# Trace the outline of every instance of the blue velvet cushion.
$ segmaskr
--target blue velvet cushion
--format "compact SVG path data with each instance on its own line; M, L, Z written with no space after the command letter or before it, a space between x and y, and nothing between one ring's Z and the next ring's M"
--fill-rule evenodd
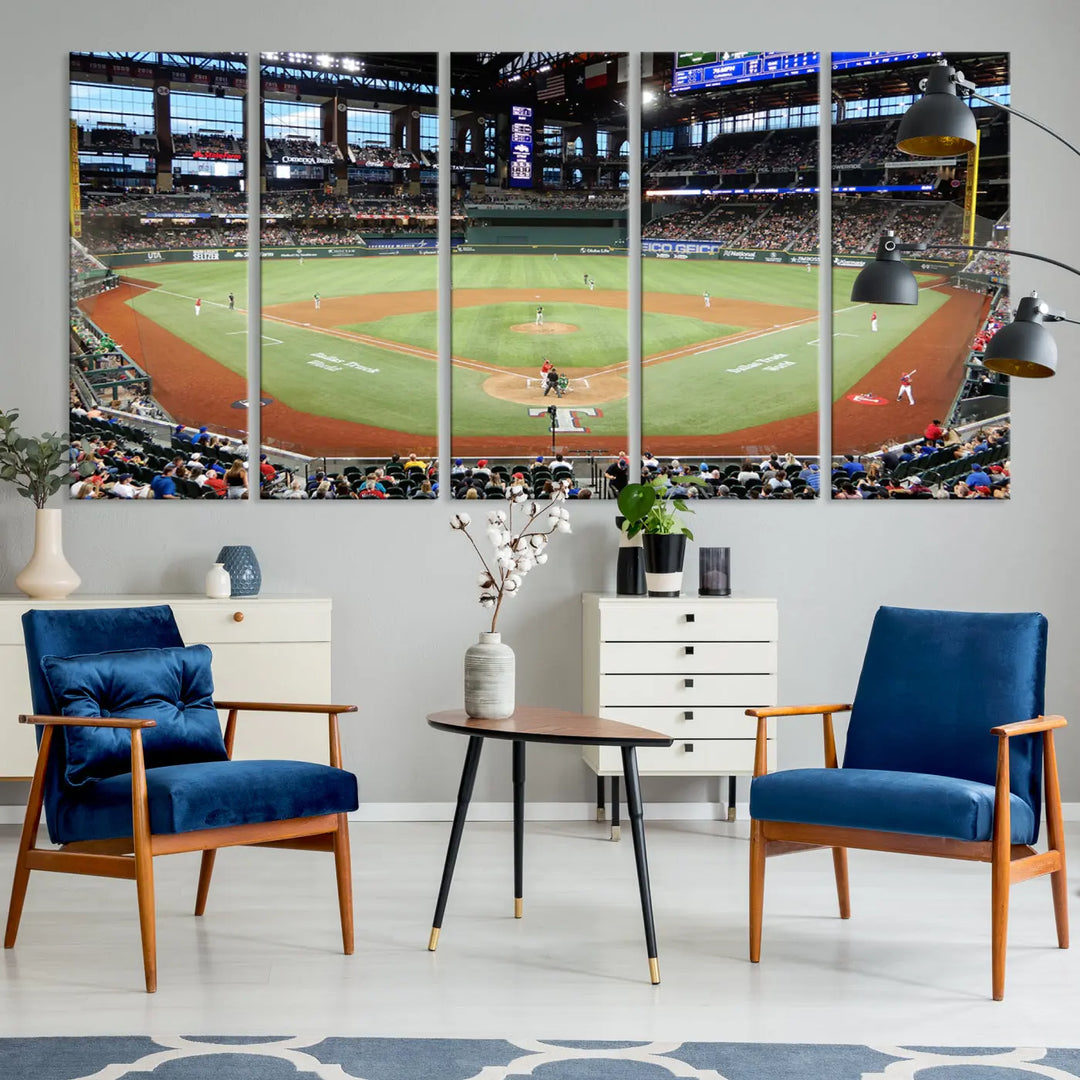
M853 828L958 839L966 841L989 841L992 837L995 796L994 786L965 779L898 771L881 771L845 767L841 769L792 769L754 778L751 787L750 812L753 819ZM1035 842L1039 820L1025 800L1015 794L1010 796L1012 844L1027 844Z
M151 832L161 834L350 812L358 807L357 779L353 773L316 763L272 760L216 761L158 767L146 771ZM57 843L132 836L131 777L129 772L68 789L57 803Z
M217 711L214 707L210 649L204 645L184 647L141 649L66 657L46 656L41 660L42 671L61 716L138 718L156 720L156 726L142 731L147 769L194 762L221 761L227 757ZM127 728L63 727L65 746L65 781L75 786L129 772L131 737Z
M1039 613L976 613L881 607L874 620L848 728L844 768L892 771L954 777L993 787L996 775L997 739L988 733L993 726L1034 718L1043 714L1047 620ZM1037 836L1041 789L1042 738L1038 734L1010 739L1010 790L1024 801L1035 821L1032 843Z

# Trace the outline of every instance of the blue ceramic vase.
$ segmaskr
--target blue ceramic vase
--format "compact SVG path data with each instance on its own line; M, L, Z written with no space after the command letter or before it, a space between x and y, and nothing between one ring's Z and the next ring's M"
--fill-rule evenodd
M215 561L223 564L231 579L231 596L257 596L261 587L261 570L253 549L246 545L223 546Z

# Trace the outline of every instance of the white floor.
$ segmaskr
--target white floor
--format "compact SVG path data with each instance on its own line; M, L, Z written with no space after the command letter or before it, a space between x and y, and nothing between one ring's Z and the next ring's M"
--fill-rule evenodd
M469 824L437 954L426 948L448 829L445 822L353 825L357 944L355 956L341 956L331 859L314 853L236 849L220 853L206 917L192 917L197 856L157 859L159 992L144 994L133 883L44 873L33 873L18 944L0 957L0 1034L298 1034L837 1042L987 1046L1080 1046L1080 948L1057 950L1047 878L1013 887L1006 1002L990 1001L989 872L986 865L851 852L852 920L837 918L830 856L822 851L769 860L762 964L746 960L747 845L742 824L656 822L647 826L662 985L650 986L629 832L612 844L602 825L584 822L527 825L525 919L513 920L511 831L508 823ZM0 828L0 893L5 899L18 830ZM1071 862L1080 868L1080 828L1070 825ZM1080 934L1080 903L1072 886L1073 934Z

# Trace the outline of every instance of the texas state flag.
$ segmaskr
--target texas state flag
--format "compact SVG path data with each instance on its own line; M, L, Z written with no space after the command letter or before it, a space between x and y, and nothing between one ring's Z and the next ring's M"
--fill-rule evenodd
M607 62L598 63L586 66L584 71L585 77L585 89L595 89L605 86L607 82Z

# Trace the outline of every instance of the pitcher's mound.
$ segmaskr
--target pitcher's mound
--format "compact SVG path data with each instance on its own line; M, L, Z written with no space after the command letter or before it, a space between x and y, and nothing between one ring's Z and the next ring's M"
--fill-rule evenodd
M541 325L531 323L513 324L510 329L515 332L534 334L560 334L576 332L579 328L577 325L558 322L547 322Z

